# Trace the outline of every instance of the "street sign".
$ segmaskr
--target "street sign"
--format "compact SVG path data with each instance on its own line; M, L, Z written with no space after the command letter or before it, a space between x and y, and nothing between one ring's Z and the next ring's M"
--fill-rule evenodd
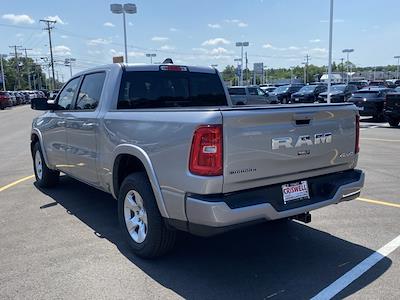
M116 56L114 57L113 58L113 63L123 63L124 61L124 60L123 56Z
M258 75L262 75L263 73L263 63L254 63L253 67L254 73Z

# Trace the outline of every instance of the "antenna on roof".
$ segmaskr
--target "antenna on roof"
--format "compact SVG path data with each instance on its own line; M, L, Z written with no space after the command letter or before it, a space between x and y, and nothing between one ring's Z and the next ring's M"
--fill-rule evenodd
M163 64L173 64L173 62L171 58L166 58L163 62Z

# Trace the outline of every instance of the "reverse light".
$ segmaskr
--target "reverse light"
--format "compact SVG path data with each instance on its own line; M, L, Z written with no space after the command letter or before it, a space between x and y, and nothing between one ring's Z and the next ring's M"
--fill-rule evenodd
M223 174L223 144L222 125L202 125L195 130L193 137L189 163L189 170L192 174L202 176L219 176Z

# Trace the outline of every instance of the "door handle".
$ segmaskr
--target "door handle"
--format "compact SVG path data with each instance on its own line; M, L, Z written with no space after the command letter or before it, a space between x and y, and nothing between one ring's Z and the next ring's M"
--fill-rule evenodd
M93 129L95 127L95 123L89 123L91 122L86 123L86 122L82 124L81 128L84 129Z

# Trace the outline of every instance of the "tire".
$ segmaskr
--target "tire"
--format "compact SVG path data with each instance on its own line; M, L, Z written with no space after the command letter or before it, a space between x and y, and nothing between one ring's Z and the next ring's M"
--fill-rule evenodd
M400 122L400 121L399 119L395 119L389 118L389 119L388 121L390 126L393 127L398 127L398 126Z
M118 216L121 229L124 236L135 254L143 258L155 258L163 255L174 247L176 236L176 231L167 227L159 211L153 191L149 181L145 173L139 172L128 175L124 180L121 186L118 199Z
M33 164L36 181L38 186L43 188L47 188L55 186L59 182L59 178L60 172L58 171L52 170L48 168L44 160L42 151L39 143L36 143L33 148L32 157L33 155Z

